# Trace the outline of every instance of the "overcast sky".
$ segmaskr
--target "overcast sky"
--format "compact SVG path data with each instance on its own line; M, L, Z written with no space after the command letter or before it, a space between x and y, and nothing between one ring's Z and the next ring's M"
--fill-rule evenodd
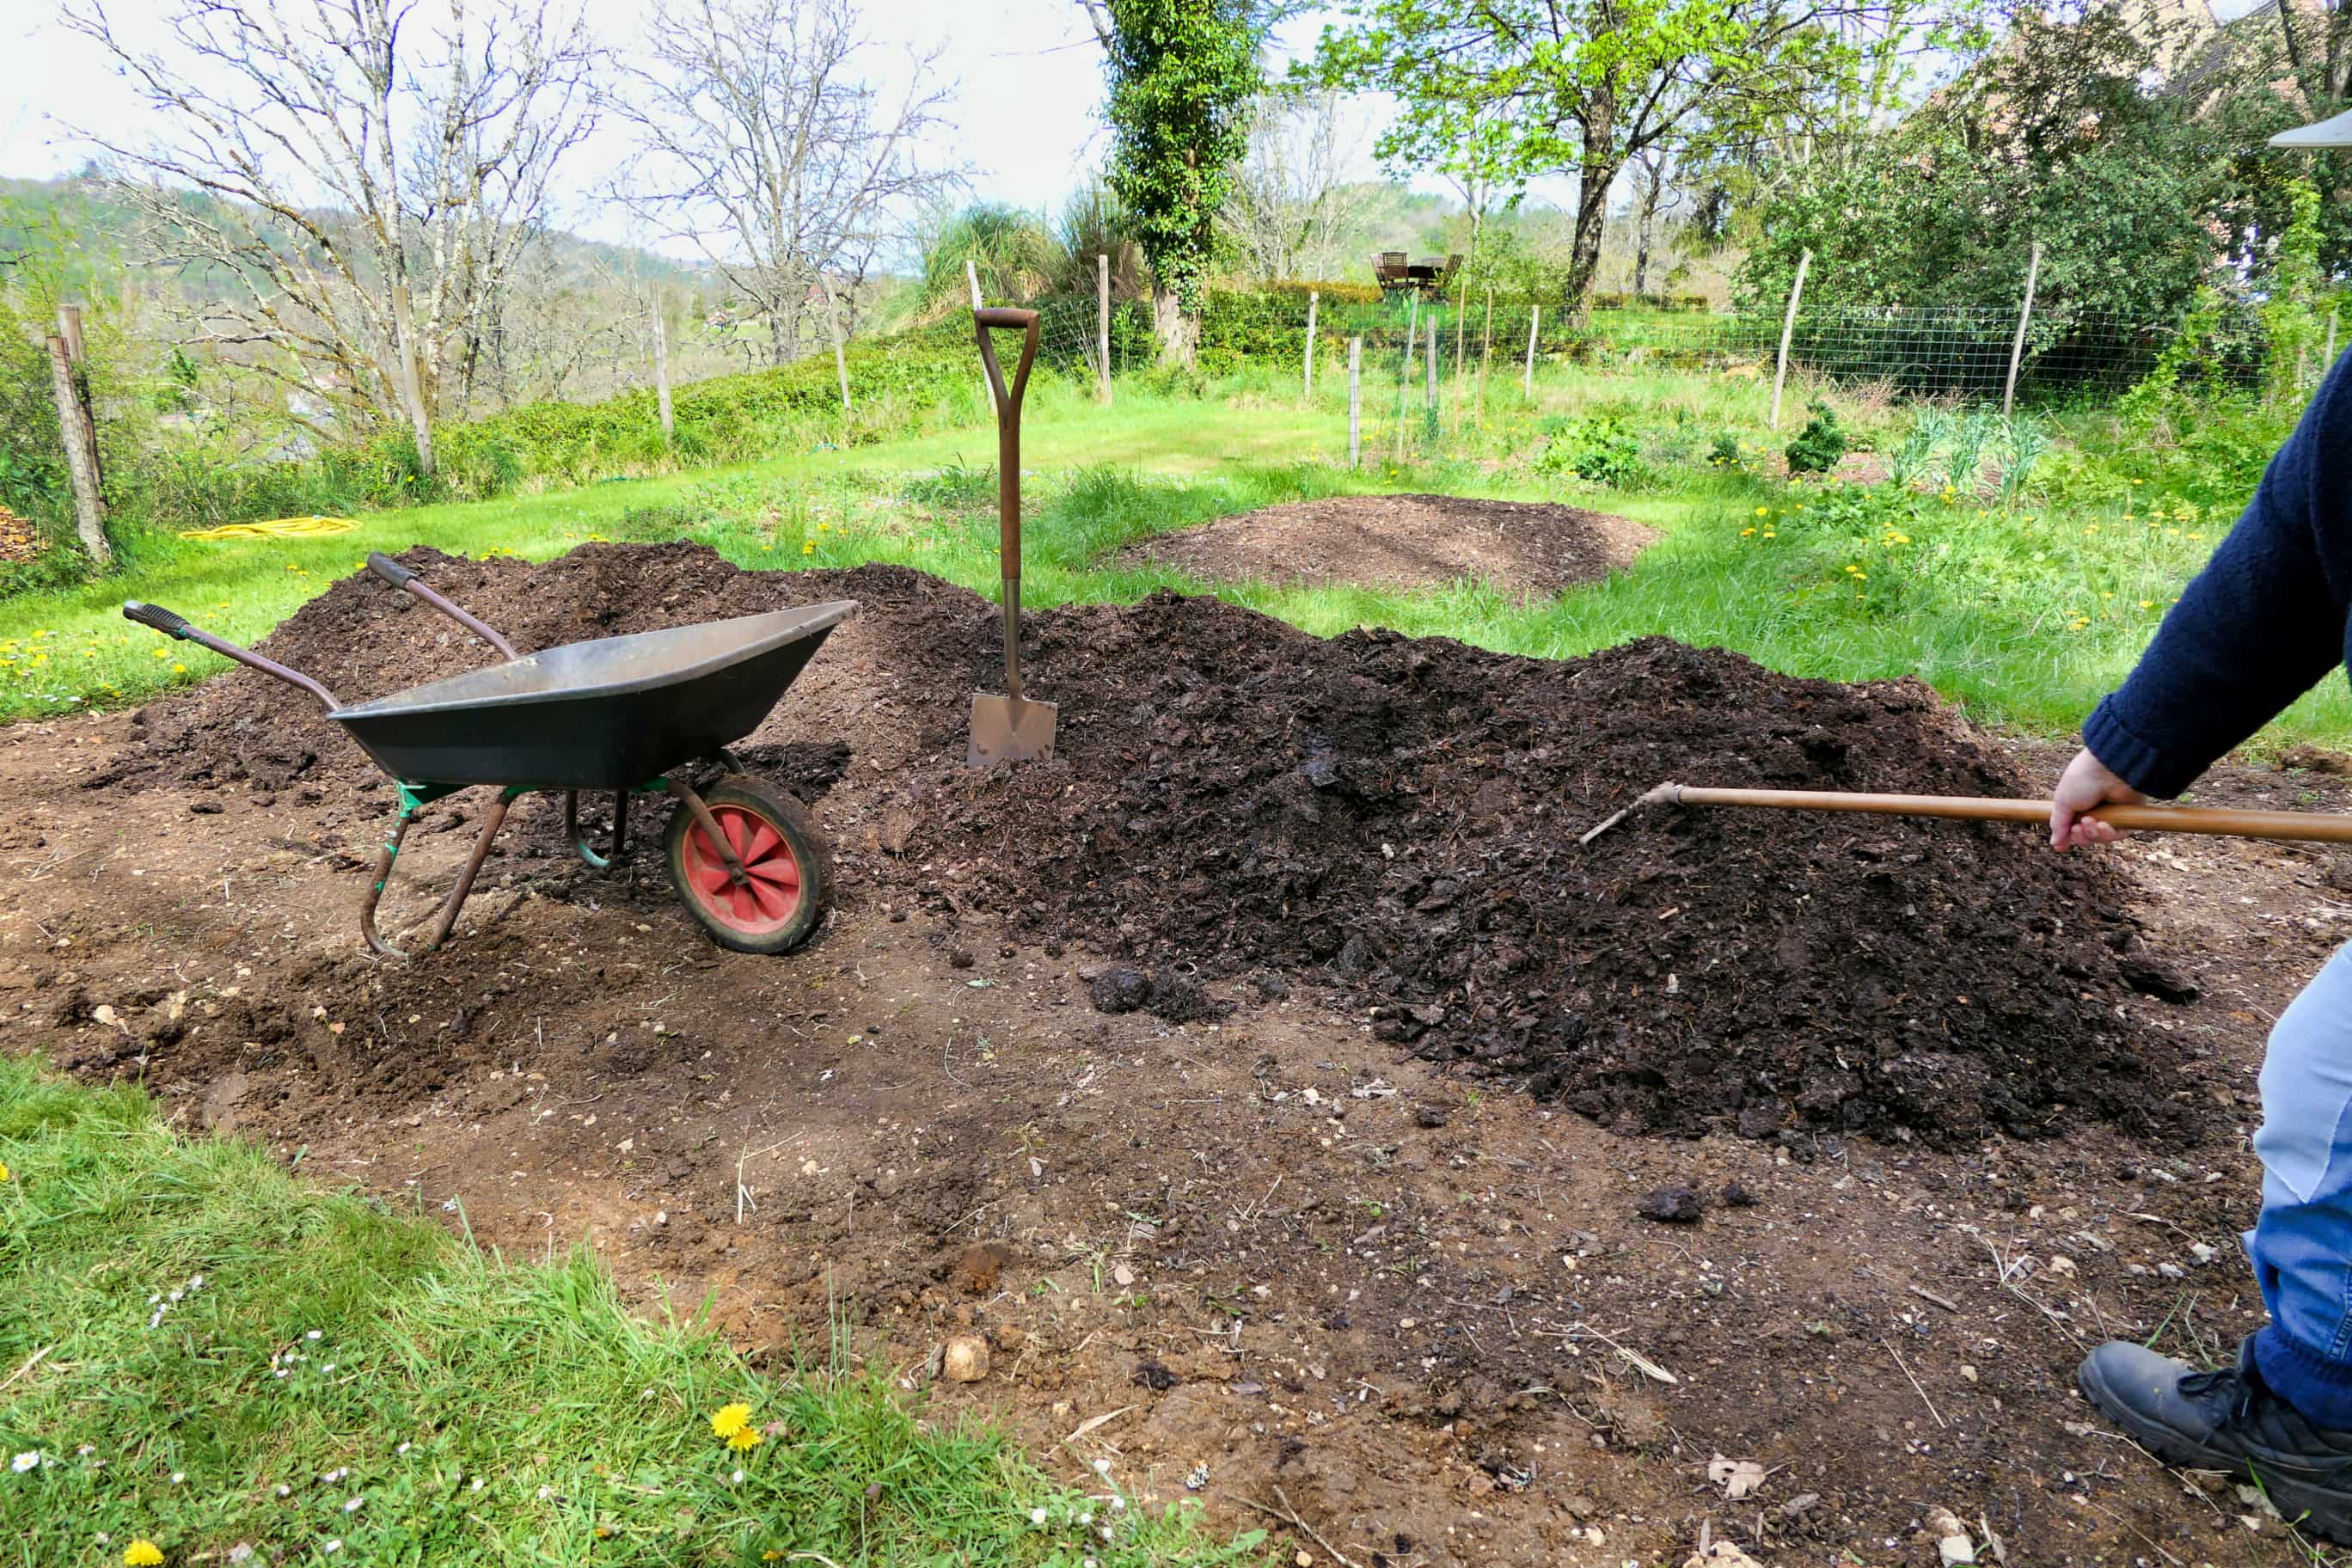
M953 155L974 169L973 194L1034 209L1055 209L1100 165L1103 154L1101 51L1076 0L867 0L868 70L877 80L903 80L908 47L945 43L944 68L957 84L950 113ZM58 24L64 0L0 0L0 38L9 72L0 94L0 175L47 176L77 169L88 154L73 126L135 141L142 110L96 46ZM623 48L641 26L646 0L581 0L604 42ZM178 0L104 0L119 37L160 38L154 20ZM607 132L576 159L575 184L583 191L622 155L617 132ZM1288 24L1276 41L1276 59L1310 51L1321 22L1312 15ZM621 239L618 218L575 210L565 226ZM1377 106L1360 117L1365 131L1359 174L1377 174L1369 144L1386 115Z

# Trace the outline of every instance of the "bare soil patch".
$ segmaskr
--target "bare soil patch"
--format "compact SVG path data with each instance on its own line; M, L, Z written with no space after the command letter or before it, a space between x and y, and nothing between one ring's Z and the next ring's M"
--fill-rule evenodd
M1467 581L1486 582L1508 591L1550 595L1624 570L1657 537L1654 530L1632 520L1561 504L1510 502L1435 495L1400 494L1331 498L1278 505L1154 538L1128 550L1128 559L1171 564L1205 581L1317 584L1339 583L1411 591Z
M905 571L751 574L677 547L590 547L549 566L403 557L526 647L845 595L865 602L748 750L752 767L801 791L837 846L843 902L814 944L785 961L719 952L677 907L650 851L600 877L566 857L556 802L524 801L449 952L414 964L378 963L358 947L352 910L391 792L299 696L239 673L127 716L0 731L0 1042L93 1079L138 1079L190 1124L236 1132L431 1213L453 1198L484 1241L530 1252L592 1238L639 1300L717 1298L728 1331L752 1346L822 1345L833 1317L909 1383L949 1333L989 1335L994 1370L934 1400L995 1414L1067 1474L1099 1458L1135 1496L1200 1495L1235 1529L1283 1495L1358 1563L1681 1561L1704 1525L1772 1561L1937 1562L1923 1511L1941 1504L2000 1534L2011 1562L2289 1561L2284 1541L2231 1492L2193 1493L2095 1426L2070 1386L2082 1347L2110 1332L2226 1348L2261 1312L2231 1245L2258 1194L2244 1148L2263 1026L2339 935L2338 856L2309 847L2144 840L2117 856L2055 858L1998 828L1688 813L1637 819L1580 852L1574 833L1662 776L1958 792L2027 789L2051 760L1983 741L1916 684L1832 687L1657 640L1561 665L1370 633L1323 642L1209 599L1045 612L1027 626L1038 694L1064 701L1059 761L977 778L958 767L968 694L993 663L990 605ZM473 666L488 656L403 595L353 580L289 620L269 647L353 699ZM465 854L470 795L438 805L403 855L406 909L422 909ZM2245 804L2292 804L2340 780L2231 774ZM1705 1477L1717 1453L1768 1468L1764 1491L1736 1504ZM1679 1184L1696 1222L1643 1219L1643 1201ZM1122 965L1143 976L1137 1010L1098 1012ZM2133 987L2150 964L2195 983L2169 1003Z

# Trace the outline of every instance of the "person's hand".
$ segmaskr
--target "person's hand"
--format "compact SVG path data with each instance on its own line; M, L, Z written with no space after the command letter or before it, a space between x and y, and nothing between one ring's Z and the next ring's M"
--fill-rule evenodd
M2147 797L2113 773L2089 749L2084 749L2066 765L2053 792L2052 847L2061 853L2071 847L2113 843L2121 831L2102 820L2082 815L2104 804L2143 804Z

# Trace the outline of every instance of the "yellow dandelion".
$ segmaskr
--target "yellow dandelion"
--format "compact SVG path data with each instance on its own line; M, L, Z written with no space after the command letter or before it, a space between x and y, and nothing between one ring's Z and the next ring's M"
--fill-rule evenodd
M814 541L803 542L802 552L805 555L814 553Z
M723 1439L730 1439L751 1426L751 1408L747 1403L732 1403L723 1406L710 1416L710 1424L714 1436Z
M161 1550L153 1542L142 1537L133 1540L125 1549L122 1561L130 1568L152 1568L164 1563L165 1559Z
M1767 507L1759 506L1755 509L1755 515L1759 516L1764 516L1769 515L1770 510Z
M740 1452L749 1450L757 1447L764 1441L764 1435L756 1427L747 1426L728 1437L727 1444L730 1448Z
M11 1179L11 1172L5 1163L0 1163L0 1182L5 1182Z
M2138 602L2138 607L2144 611L2155 608L2155 601L2147 599L2144 599Z
M159 647L152 651L152 657L160 659L169 657L169 649Z
M188 667L184 663L175 661L172 666L172 673L184 675L188 672Z

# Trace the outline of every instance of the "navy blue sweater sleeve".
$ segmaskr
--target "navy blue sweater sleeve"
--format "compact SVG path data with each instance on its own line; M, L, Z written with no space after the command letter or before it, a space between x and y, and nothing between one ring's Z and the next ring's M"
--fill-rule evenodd
M2352 573L2352 353L2336 364L2290 438L2274 455L2245 513L2169 612L2126 685L2102 700L2084 728L2084 744L2109 769L2143 794L2167 797L2179 795L2221 756L2252 734L2345 658L2347 636L2346 584Z

